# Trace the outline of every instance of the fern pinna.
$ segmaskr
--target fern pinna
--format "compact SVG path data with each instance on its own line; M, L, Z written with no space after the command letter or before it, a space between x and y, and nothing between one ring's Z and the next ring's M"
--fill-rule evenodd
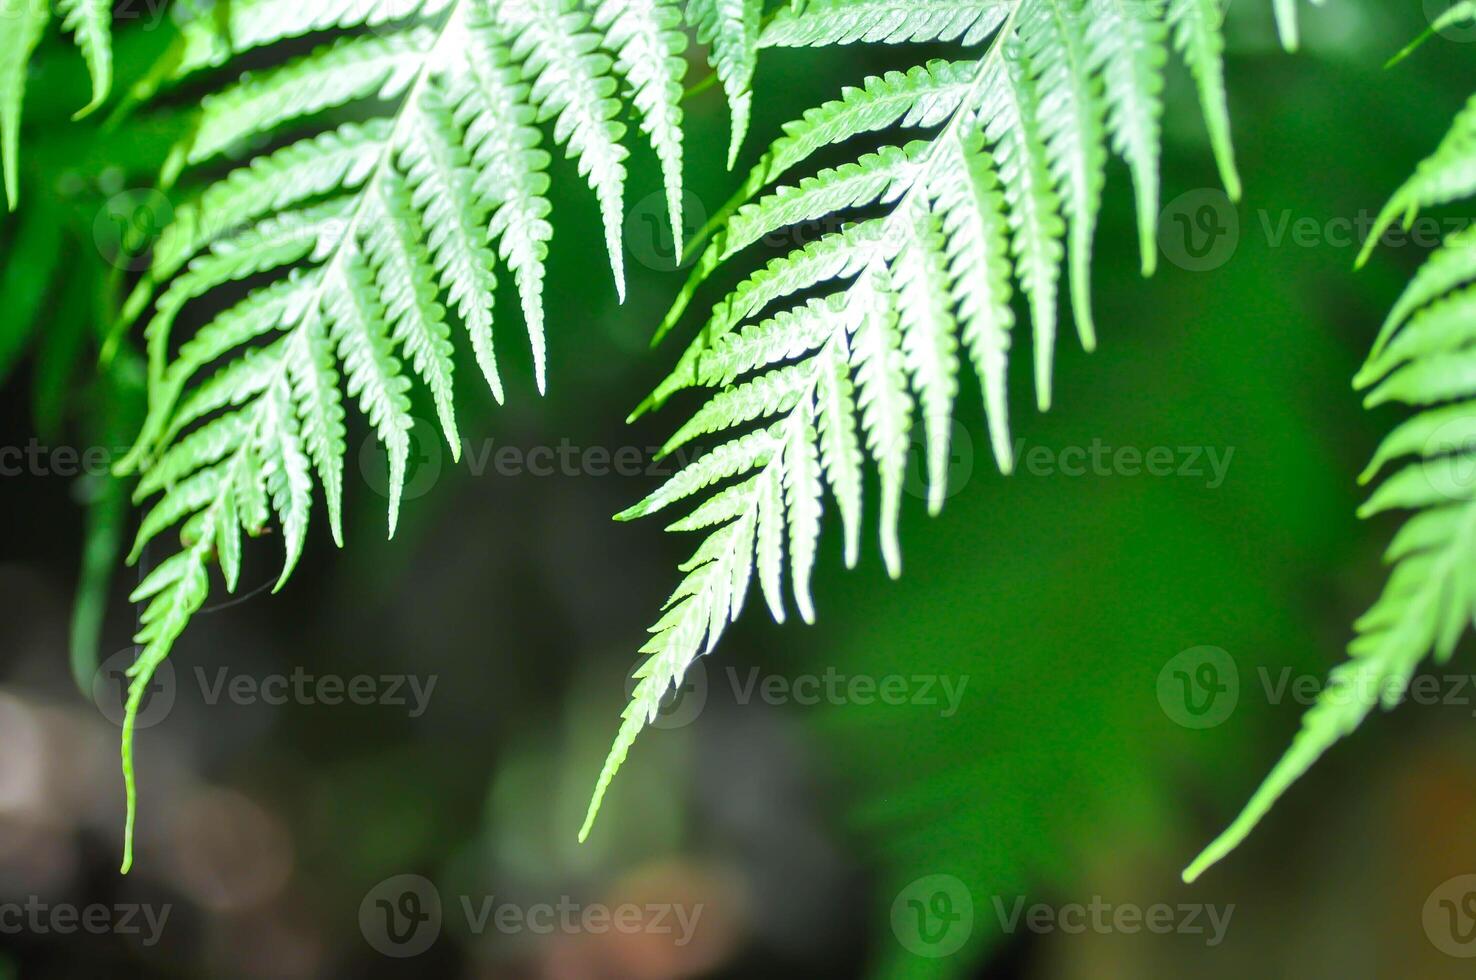
M12 211L19 201L18 168L21 123L29 61L45 33L52 16L52 0L0 0L0 116L0 169L3 173L5 196ZM90 76L92 89L90 102L76 113L80 117L91 112L107 101L112 85L113 60L111 28L112 4L106 0L59 0L57 6L62 18L62 28L71 33L84 59Z
M1192 881L1241 843L1281 796L1339 740L1355 731L1376 707L1391 709L1402 701L1422 660L1431 655L1437 664L1447 663L1476 613L1476 479L1476 264L1476 228L1469 227L1450 236L1427 260L1384 321L1366 361L1354 379L1369 408L1397 402L1420 410L1385 437L1360 479L1365 483L1391 471L1358 512L1364 517L1400 510L1413 511L1383 556L1393 568L1382 594L1358 621L1348 660L1334 668L1319 698L1303 718L1301 730L1233 823L1188 866L1183 877ZM1474 97L1456 118L1443 142L1389 201L1372 230L1358 262L1366 263L1384 234L1399 221L1411 225L1421 210L1476 197L1476 101ZM1437 19L1426 36L1463 22L1476 22L1476 3L1464 0Z
M846 564L854 565L860 550L864 459L870 458L879 478L880 549L890 575L901 571L897 522L914 419L925 434L929 511L941 508L960 361L966 357L981 381L994 455L1003 473L1012 469L1005 379L1018 285L1033 328L1037 403L1048 408L1062 273L1081 340L1089 350L1096 341L1088 291L1092 241L1110 153L1123 157L1136 188L1143 270L1155 265L1163 75L1171 47L1181 53L1195 81L1210 137L1229 194L1239 194L1224 88L1222 10L1218 0L934 0L904 5L878 0L812 0L781 10L762 29L760 47L952 41L975 54L871 78L787 125L719 221L660 334L676 325L696 290L719 266L778 229L860 209L875 211L767 264L723 297L672 373L638 409L637 415L692 387L715 392L664 446L665 453L708 436L718 442L621 518L651 515L683 502L696 506L670 529L707 533L647 641L636 687L594 792L581 836L588 834L607 788L636 738L697 656L710 651L741 608L754 578L776 620L785 618L784 573L801 619L815 615L809 586L828 487L841 519ZM778 182L818 151L865 133L931 129L927 137L890 145L791 183ZM1287 44L1295 39L1292 4L1276 0Z
M218 564L228 591L237 586L242 540L279 523L286 553L278 586L290 575L304 547L315 482L322 492L333 538L340 543L346 398L355 400L389 455L389 533L394 532L409 450L411 386L427 389L453 455L460 454L453 404L453 334L465 333L487 385L501 401L492 304L499 267L515 280L540 390L544 384L543 270L551 236L548 169L555 144L573 158L598 201L616 289L623 295L624 111L630 106L661 162L673 229L681 228L683 9L669 0L405 0L369 3L238 0L185 25L171 54L130 95L135 104L184 79L231 66L240 55L304 37L324 43L277 67L244 73L203 100L191 135L173 154L166 181L234 155L260 137L302 136L229 172L177 210L124 314L125 323L153 307L146 329L150 405L140 436L119 470L139 474L136 499L156 498L141 523L131 561L162 532L179 525L182 548L149 570L132 597L144 604L120 748L129 807L123 867L130 867L136 803L132 755L134 720L149 681L211 589L210 565ZM180 343L171 335L177 319L198 300L227 308ZM699 1L687 15L711 37L728 26ZM314 132L324 114L353 105L356 121ZM728 62L744 57L741 37L720 48ZM254 289L227 304L248 278Z

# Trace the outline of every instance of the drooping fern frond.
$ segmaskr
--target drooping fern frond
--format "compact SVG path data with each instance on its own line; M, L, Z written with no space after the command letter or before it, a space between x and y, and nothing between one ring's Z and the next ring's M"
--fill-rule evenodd
M657 407L685 388L710 389L709 399L662 449L667 454L697 439L717 442L621 518L644 517L684 503L694 508L669 528L706 533L644 647L638 682L595 790L580 838L588 834L607 788L636 738L697 656L710 651L741 609L754 578L775 620L786 618L785 579L802 620L815 616L809 585L827 492L839 510L848 567L859 559L865 462L869 457L879 480L880 553L891 576L901 571L897 524L914 425L922 429L930 513L944 503L952 416L964 359L980 378L993 451L1003 473L1012 469L1006 377L1017 287L1031 315L1038 405L1047 409L1063 268L1081 341L1093 346L1089 277L1092 241L1110 153L1125 159L1137 193L1143 269L1153 270L1156 239L1162 77L1170 48L1179 50L1194 75L1228 189L1238 194L1224 94L1220 5L1213 0L1145 4L1129 0L934 0L905 4L860 0L814 0L782 10L763 30L763 46L946 40L984 48L964 60L934 62L871 79L787 125L725 211L658 336L674 328L702 282L730 259L778 230L856 212L854 219L753 273L722 299L673 372L634 414ZM818 151L859 135L923 130L923 135L788 183L778 182Z
M10 209L15 210L19 200L18 171L20 131L29 62L51 19L51 0L0 0L0 74L0 168L3 172L6 198ZM91 102L77 113L84 116L105 102L112 88L112 4L103 0L58 0L63 29L71 33L86 62L92 85Z
M177 147L164 171L167 183L286 136L297 138L236 168L178 208L127 308L125 321L153 310L146 327L150 403L139 437L120 469L140 476L135 499L150 500L130 559L137 562L156 537L177 526L183 548L154 565L132 598L144 604L120 750L129 805L123 867L129 867L136 807L132 753L135 716L152 676L210 592L212 564L233 591L240 571L242 539L279 525L286 553L277 587L288 579L304 548L315 486L321 489L333 538L340 544L347 401L354 401L388 454L389 532L394 534L409 456L412 387L427 392L454 458L461 451L454 409L453 337L464 333L487 384L501 402L492 304L500 266L516 284L538 385L545 387L543 280L551 234L548 191L551 146L563 147L598 200L616 290L624 293L622 227L627 154L622 87L661 164L674 228L681 227L683 15L675 0L407 0L368 4L236 0L223 11L186 24L171 56L132 92L134 103L247 53L331 30L335 36L279 66L245 73L203 98L191 135ZM182 342L174 337L176 323L198 302L224 310ZM354 120L324 129L349 107Z
M1366 484L1383 472L1389 473L1358 512L1362 518L1399 510L1413 511L1383 556L1392 569L1381 596L1357 622L1347 661L1334 668L1318 701L1307 711L1294 741L1231 824L1183 873L1190 882L1240 844L1284 793L1342 738L1352 733L1379 706L1389 711L1403 700L1416 670L1427 657L1445 665L1476 614L1476 227L1452 234L1428 259L1388 315L1355 382L1369 408L1398 402L1418 411L1386 436L1359 480ZM1476 101L1474 97L1456 118L1444 141L1388 203L1372 230L1359 261L1365 262L1384 233L1401 220L1408 227L1422 209L1476 197ZM1476 4L1456 4L1435 29L1476 17Z

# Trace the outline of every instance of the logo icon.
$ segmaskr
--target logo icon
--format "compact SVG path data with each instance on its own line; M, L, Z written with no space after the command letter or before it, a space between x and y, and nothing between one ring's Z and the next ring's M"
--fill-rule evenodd
M359 921L362 934L371 947L385 956L400 958L416 956L426 951L439 938L442 922L442 910L440 896L433 883L421 875L403 874L383 880L366 893L359 910Z
M438 480L442 468L443 454L440 431L425 419L414 418L408 434L409 445L402 501L413 500L429 492ZM374 492L385 498L389 498L389 455L375 433L371 432L364 438L359 455L360 471L365 481Z
M675 688L669 689L663 696L655 718L650 724L652 728L671 730L683 728L695 721L704 709L708 695L709 685L705 664L700 658L692 662ZM632 674L626 681L626 696L631 696L641 679ZM636 666L646 662L643 657Z
M1455 500L1468 500L1476 486L1476 412L1463 412L1438 426L1424 442L1422 470L1432 489L1442 496Z
M92 687L93 701L102 715L120 728L124 723L132 678L128 672L143 651L142 647L130 646L111 655L102 662L93 674ZM174 665L166 659L156 669L143 689L134 725L135 730L143 730L158 724L168 716L175 702L177 687Z
M962 490L971 478L974 466L974 446L972 436L968 429L956 419L949 418L948 422L949 432L949 451L942 479L943 485L942 492L944 500L950 498ZM931 476L929 469L926 426L913 425L903 484L905 492L919 499L929 500Z
M1442 23L1442 18L1447 18L1456 6L1457 0L1423 0L1423 11L1427 19L1441 37L1447 40L1459 43L1466 43L1476 40L1476 18L1468 14L1452 17L1446 22Z
M636 261L647 268L657 271L671 271L693 265L700 253L700 249L684 259L682 253L685 243L691 241L707 221L707 212L702 200L690 191L685 191L682 200L682 221L683 243L674 242L672 236L672 224L665 192L655 192L644 197L631 208L625 222L624 233L627 248Z
M1237 251L1239 239L1239 214L1223 190L1203 188L1183 193L1165 207L1160 217L1158 239L1159 249L1170 262L1189 272L1206 272L1223 266Z
M1464 874L1449 879L1432 891L1423 908L1422 921L1427 936L1440 951L1454 958L1476 958L1476 874Z
M110 197L95 217L93 231L95 244L104 259L117 268L126 271L143 271L149 268L151 252L173 221L174 213L172 203L159 191L151 189L137 189L119 192Z
M933 874L914 880L898 894L891 907L891 923L894 935L903 947L916 955L928 958L942 958L957 952L972 934L974 911L971 892L959 878L948 874Z
M1229 653L1219 647L1199 646L1182 651L1167 662L1160 672L1157 681L1157 696L1163 711L1175 723L1189 729L1205 729L1219 726L1229 717L1238 702L1240 682L1238 667Z

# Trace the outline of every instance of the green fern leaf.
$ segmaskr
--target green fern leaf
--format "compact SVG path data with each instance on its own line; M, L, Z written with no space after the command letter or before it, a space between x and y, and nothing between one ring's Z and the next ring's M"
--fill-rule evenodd
M198 73L222 67L243 54L278 43L326 31L356 28L379 28L415 18L431 18L442 12L452 0L377 0L373 4L334 0L324 3L304 3L297 0L232 0L230 4L213 6L184 21L171 48L153 70L130 86L122 111L128 111L151 99L160 89Z
M1081 339L1092 346L1088 271L1107 158L1114 151L1128 162L1138 196L1146 268L1157 210L1162 74L1171 27L1192 44L1197 74L1218 66L1217 25L1196 11L1146 5L1059 0L885 2L817 0L781 9L763 30L762 44L795 46L854 42L951 41L988 46L971 61L938 62L868 80L790 124L699 240L710 236L658 336L676 324L696 292L718 268L775 230L860 211L855 220L768 264L723 297L672 372L632 417L691 387L708 389L707 401L670 438L664 452L700 439L717 441L621 519L691 506L670 528L705 534L641 651L645 656L609 756L601 769L580 837L587 837L613 779L639 734L698 655L710 652L742 608L753 578L776 621L784 617L784 577L804 620L814 619L809 583L826 496L840 513L848 566L859 556L864 456L877 473L880 552L890 575L901 574L897 525L915 429L925 449L928 507L935 513L944 502L953 414L964 355L980 377L994 451L1003 472L1012 468L1006 386L1015 282L1029 301L1036 342L1037 398L1048 406L1058 280L1067 267ZM814 154L852 136L895 128L931 127L931 135L775 186ZM823 292L773 314L764 311L802 293Z
M660 160L674 225L680 227L682 35L679 9L668 0L606 0L593 7L574 0L399 0L386 4L293 4L277 0L240 0L224 16L188 21L175 48L131 94L134 104L253 52L262 61L276 44L330 30L360 28L277 66L243 73L204 98L191 134L173 153L164 180L187 179L224 158L246 160L179 207L124 312L125 322L147 315L149 408L134 447L118 468L139 475L136 498L147 505L131 560L177 527L182 549L156 563L140 588L142 653L133 668L123 750L129 816L123 867L130 865L136 800L131 754L134 717L141 692L211 588L209 565L218 565L228 591L239 579L242 539L280 527L285 553L278 585L286 584L306 545L315 485L322 490L333 540L341 545L347 400L354 402L387 454L388 532L395 533L409 459L413 391L428 394L454 457L458 453L452 337L464 330L481 373L498 401L504 396L495 354L494 295L500 262L518 287L540 391L545 383L543 280L549 239L548 167L541 122L575 162L599 201L617 292L624 292L621 239L626 157L620 114L634 108ZM175 338L175 326L199 302L224 310L187 338ZM766 522L760 537L772 552L775 530ZM357 120L332 126L340 110ZM256 145L275 147L251 159Z
M1362 518L1398 509L1414 511L1384 554L1392 571L1382 594L1358 622L1347 661L1335 668L1319 700L1304 716L1299 734L1233 822L1184 871L1185 880L1193 881L1242 842L1282 795L1337 742L1354 731L1379 705L1388 710L1399 704L1418 666L1428 657L1444 665L1476 612L1476 579L1471 572L1471 558L1476 552L1476 486L1470 477L1476 457L1476 362L1472 352L1476 337L1476 235L1469 228L1450 236L1426 262L1388 316L1354 385L1366 393L1367 408L1395 401L1421 410L1386 436L1360 479L1365 484L1407 459L1383 481L1358 512ZM1395 220L1412 221L1421 209L1476 196L1476 156L1471 149L1471 134L1476 131L1475 100L1460 111L1446 139L1395 194L1373 228L1360 263Z

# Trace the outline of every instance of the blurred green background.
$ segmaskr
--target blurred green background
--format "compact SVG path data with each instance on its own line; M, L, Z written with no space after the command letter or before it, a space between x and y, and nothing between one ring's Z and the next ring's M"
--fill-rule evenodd
M621 421L679 353L646 341L682 280L661 226L654 160L637 151L630 191L631 298L619 307L608 284L592 201L560 160L549 285L550 391L536 397L512 297L501 298L508 405L462 385L465 455L457 465L425 425L397 540L384 542L383 458L351 430L346 552L335 552L321 522L303 566L282 595L264 595L279 556L269 542L251 549L240 596L198 617L181 642L137 742L142 814L134 873L116 875L123 812L112 674L130 655L132 570L119 572L96 609L104 669L89 702L68 670L69 613L79 578L112 566L105 546L82 561L87 522L105 531L126 519L86 450L126 444L139 380L127 349L100 375L95 358L136 244L162 217L148 189L174 124L167 108L109 127L65 120L86 98L81 61L56 38L39 54L27 109L23 210L0 225L0 445L28 453L0 482L7 517L0 592L0 977L333 977L1303 977L1470 976L1427 909L1449 880L1476 871L1475 689L1376 719L1330 755L1238 853L1191 888L1177 873L1246 798L1295 730L1302 708L1279 682L1325 676L1384 579L1379 556L1394 524L1358 524L1356 475L1395 413L1363 413L1348 381L1424 248L1395 242L1355 274L1356 230L1436 143L1475 84L1473 34L1443 36L1392 71L1381 65L1445 6L1341 1L1307 11L1303 52L1284 54L1260 0L1231 6L1229 84L1245 199L1223 202L1188 79L1177 69L1169 84L1161 271L1141 280L1127 174L1113 168L1094 272L1102 346L1091 356L1063 337L1054 410L1034 413L1027 336L1018 337L1011 402L1024 465L1004 479L989 458L977 390L962 394L948 506L936 520L907 498L902 580L887 580L872 538L857 572L843 572L837 527L827 527L816 585L819 625L771 625L757 601L630 756L589 844L574 843L579 819L624 702L635 653L691 546L652 523L608 519L659 482L659 469L601 462L650 456L691 402L626 427ZM913 48L764 52L748 163L784 122L866 74L953 52ZM715 88L689 102L688 176L692 227L723 202L739 178L722 169L728 114ZM1174 670L1210 658L1239 682L1208 716L1174 697ZM120 78L137 77L168 39L144 17L119 31ZM64 930L54 911L106 906L109 928ZM377 704L325 703L361 674ZM589 916L630 908L637 926L600 928ZM416 927L408 947L391 939L397 911ZM1216 252L1201 260L1193 233L1214 227ZM1133 458L1173 459L1156 477Z

